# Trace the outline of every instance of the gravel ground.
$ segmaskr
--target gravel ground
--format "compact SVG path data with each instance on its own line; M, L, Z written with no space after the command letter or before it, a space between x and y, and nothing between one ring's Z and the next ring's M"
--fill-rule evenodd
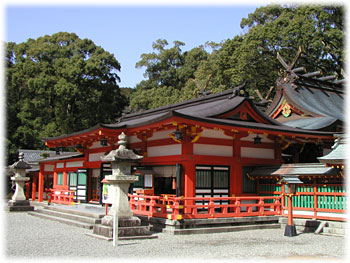
M134 259L153 262L156 260L169 262L173 259L186 259L191 261L197 259L212 261L212 259L233 259L246 261L250 259L268 260L273 259L289 259L295 261L301 259L323 261L335 260L339 262L345 260L345 252L348 248L345 238L340 237L310 234L301 234L295 237L283 237L284 229L264 230L255 230L215 234L207 234L183 236L175 236L160 233L158 239L135 240L120 240L117 247L113 247L111 242L106 241L87 236L92 230L83 229L31 216L26 213L13 213L5 212L2 226L5 226L4 237L4 256L8 259L15 260L40 259L44 260L57 258L75 260L94 261L108 257L123 259Z

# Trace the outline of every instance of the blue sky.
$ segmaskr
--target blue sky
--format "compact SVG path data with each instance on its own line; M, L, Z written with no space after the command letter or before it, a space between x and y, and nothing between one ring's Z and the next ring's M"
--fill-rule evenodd
M252 5L190 6L140 6L106 5L96 6L83 5L67 6L13 5L7 4L5 8L5 41L19 43L24 42L29 38L36 38L62 31L75 33L81 38L89 38L97 45L112 53L120 63L122 68L119 74L121 78L120 87L133 87L143 79L144 68L136 69L135 65L140 59L140 54L152 52L152 42L160 38L168 41L170 47L175 39L185 43L183 50L188 50L210 41L219 42L243 33L240 27L240 21L254 11L259 5Z

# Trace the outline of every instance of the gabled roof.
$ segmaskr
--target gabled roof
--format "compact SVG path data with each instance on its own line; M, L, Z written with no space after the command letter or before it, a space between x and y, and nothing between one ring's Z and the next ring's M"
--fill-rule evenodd
M176 118L186 121L198 122L198 125L209 124L216 124L231 128L251 129L261 131L286 132L296 134L306 134L312 136L333 136L327 133L308 131L286 126L271 118L257 108L249 97L245 89L244 85L219 93L194 99L141 112L124 115L116 123L110 124L99 124L89 129L66 135L50 138L43 138L51 148L63 142L70 145L78 144L82 140L88 141L97 140L102 136L102 129L107 129L110 134L117 134L112 131L117 129L123 131L134 129L143 128L152 126L158 126L167 122L171 122Z
M285 175L298 176L317 176L321 175L326 176L340 176L339 170L331 167L327 167L325 164L315 163L298 163L296 164L285 164L273 166L259 167L255 168L254 170L249 173L249 176L253 177L264 177L268 176L277 177L281 177Z
M318 158L322 163L333 164L344 164L348 158L349 149L347 144L345 135L338 135L334 145L332 147L332 151L326 155Z
M266 112L270 116L288 126L306 129L319 130L324 130L331 125L345 121L344 110L344 89L342 81L331 81L324 78L317 79L307 76L311 74L301 74L291 71L284 77L281 77L277 82L277 90L272 103ZM285 107L290 108L288 116L295 114L300 116L300 120L294 116L293 121L288 121L289 118L284 118L282 114Z

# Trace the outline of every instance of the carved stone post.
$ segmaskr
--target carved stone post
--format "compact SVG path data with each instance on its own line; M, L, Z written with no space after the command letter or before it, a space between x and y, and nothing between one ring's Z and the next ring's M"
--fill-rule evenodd
M26 181L30 180L30 178L25 176L26 174L26 169L30 169L31 167L30 165L23 161L24 154L22 153L23 152L19 153L19 161L16 162L10 166L10 168L15 170L15 176L11 177L11 181L15 182L15 192L12 197L12 198L8 203L9 211L33 211L35 207L31 206L30 207L30 202L26 198L24 192L24 186Z

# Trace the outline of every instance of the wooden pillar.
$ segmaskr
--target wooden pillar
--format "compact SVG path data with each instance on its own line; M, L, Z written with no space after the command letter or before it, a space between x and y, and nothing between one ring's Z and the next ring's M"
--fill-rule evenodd
M38 200L39 202L43 202L44 185L44 165L40 165L39 177L38 194Z
M183 162L184 174L184 197L195 197L195 163L193 162L185 162L184 164ZM185 209L184 210L185 213L189 213L192 211L188 208L186 208L186 206L195 204L194 203L194 201L185 201L184 206Z
M87 182L87 202L89 202L92 198L92 169L88 169L87 178L88 179Z
M67 184L68 180L68 174L65 170L63 173L63 186L68 186L68 182Z
M58 175L56 171L54 171L53 178L53 188L56 188L57 183Z
M240 139L246 135L244 134L238 134L240 135L236 135L236 136L233 143L233 163L230 168L230 174L231 172L230 179L230 194L232 198L233 194L235 196L240 196L242 193L242 174L241 153L241 143Z
M32 189L32 201L35 201L36 199L36 194L37 180L37 176L35 176L37 175L33 176Z
M317 211L318 203L317 188L317 180L314 176L313 181L313 189L314 205L313 203L314 207L314 218L317 218Z

